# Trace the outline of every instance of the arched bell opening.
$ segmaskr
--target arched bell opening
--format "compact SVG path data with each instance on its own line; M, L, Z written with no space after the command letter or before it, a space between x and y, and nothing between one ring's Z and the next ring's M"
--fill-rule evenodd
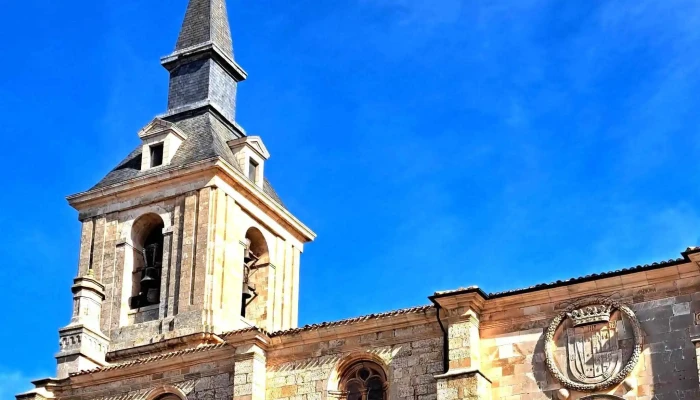
M152 305L159 304L160 300L161 272L162 274L164 238L163 234L164 222L158 214L147 214L140 217L134 222L131 233L133 257L132 282L132 291L129 303L131 310Z
M270 263L269 249L266 241L262 233L259 229L252 227L246 232L245 241L246 246L244 251L242 300L241 315L262 327L267 317L266 312L266 304L268 296L267 290L269 274L268 268Z

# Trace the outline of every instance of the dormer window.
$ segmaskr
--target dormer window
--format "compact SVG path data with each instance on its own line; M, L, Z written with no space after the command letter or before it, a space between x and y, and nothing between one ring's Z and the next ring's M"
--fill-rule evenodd
M139 132L139 137L142 141L141 162L141 170L146 170L157 167L169 165L178 150L180 146L187 137L184 133L173 124L157 118Z
M163 164L164 144L162 143L158 143L150 146L150 156L151 162L150 166L151 168L159 166Z
M264 185L265 167L265 162L269 159L270 155L259 137L255 136L247 136L229 141L227 143L233 154L234 158L237 163L236 168L241 174L241 178L246 178L253 183L259 188L262 189Z
M249 160L248 177L254 184L256 181L257 174L259 165L256 161L251 158Z

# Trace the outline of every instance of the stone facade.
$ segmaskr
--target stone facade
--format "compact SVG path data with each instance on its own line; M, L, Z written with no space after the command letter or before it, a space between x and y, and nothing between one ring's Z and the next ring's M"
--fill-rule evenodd
M344 369L358 362L375 363L386 371L386 399L450 400L465 399L522 400L531 399L587 399L596 394L636 400L700 398L697 345L700 341L700 330L696 316L700 311L700 249L690 249L680 261L604 275L599 279L583 279L507 293L486 295L477 288L437 293L432 296L433 305L305 327L272 332L251 328L211 336L207 343L199 339L185 337L168 351L154 343L137 357L92 370L73 373L69 378L38 382L56 398L69 400L106 399L151 399L163 387L188 399L210 399L323 400L346 397L338 384ZM598 299L614 299L630 308L638 321L642 334L640 358L623 381L605 390L589 392L567 389L548 368L545 361L546 332L554 318L579 300ZM554 344L555 351L566 351L566 343L560 341ZM40 398L31 393L17 398ZM621 337L621 342L628 340L631 330ZM565 367L563 373L573 379Z
M269 155L260 138L248 136L235 122L235 90L246 75L234 61L224 0L191 0L175 52L162 61L171 73L170 109L164 119L158 118L138 134L142 145L93 189L68 197L82 223L78 271L73 290L74 304L71 322L60 330L56 377L33 382L37 388L16 398L26 400L337 400L465 400L612 399L645 400L700 399L700 248L689 248L680 259L490 295L476 287L433 293L430 305L297 328L300 260L306 244L316 235L284 207L262 172ZM147 148L164 143L163 165L151 165Z

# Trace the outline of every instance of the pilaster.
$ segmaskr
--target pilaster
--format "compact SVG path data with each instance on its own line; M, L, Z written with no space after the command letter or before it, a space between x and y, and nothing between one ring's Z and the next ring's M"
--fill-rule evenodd
M464 369L456 369L445 374L439 375L435 377L438 381L437 386L438 389L437 394L437 400L491 400L491 381L487 378L478 370L466 368Z
M695 354L696 356L697 364L699 379L700 381L700 336L696 337L690 338L695 347Z
M57 375L59 379L67 378L70 373L106 365L105 357L108 349L109 339L100 330L100 322L102 302L105 298L103 285L96 280L88 272L87 276L76 278L72 290L74 297L73 315L69 325L59 330L60 344L60 352L56 355L57 363Z
M171 261L171 257L173 241L174 225L163 229L163 253L162 276L166 278L161 280L161 284L159 308L159 320L173 315L172 308L172 299L171 284L170 282L176 279L174 268L174 266Z
M460 308L451 312L455 315L448 319L448 348L449 370L460 369L480 369L480 353L479 320L477 315L470 309L465 310Z
M256 345L250 345L237 348L236 353L236 360L234 368L234 393L233 400L266 400L266 358L264 350Z
M442 310L441 321L445 335L447 358L447 371L435 377L438 383L437 400L491 400L491 381L481 372L481 345L479 328L480 322L480 313L486 297L476 288L461 294L441 296L437 295L430 298Z

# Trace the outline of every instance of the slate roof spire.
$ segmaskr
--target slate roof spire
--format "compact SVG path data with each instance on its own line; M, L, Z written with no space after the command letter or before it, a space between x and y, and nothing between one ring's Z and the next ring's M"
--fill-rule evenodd
M170 117L205 107L210 109L224 119L226 123L234 124L235 116L237 83L246 79L248 74L234 61L231 33L226 8L225 0L190 0L179 36L173 53L161 59L161 63L170 73L170 80L168 102L168 112L165 117Z
M225 0L190 0L183 24L176 45L176 51L184 49L209 42L213 43L233 58L232 41Z
M182 27L173 53L161 59L161 64L170 72L170 79L167 112L157 117L173 124L187 135L168 165L160 168L180 167L219 157L240 171L240 167L227 142L246 136L244 129L235 122L237 84L247 78L247 73L234 61L230 28L224 0L190 0ZM152 173L153 169L141 170L143 145L139 145L92 189L102 188ZM280 204L283 204L270 184L265 180L263 190Z

